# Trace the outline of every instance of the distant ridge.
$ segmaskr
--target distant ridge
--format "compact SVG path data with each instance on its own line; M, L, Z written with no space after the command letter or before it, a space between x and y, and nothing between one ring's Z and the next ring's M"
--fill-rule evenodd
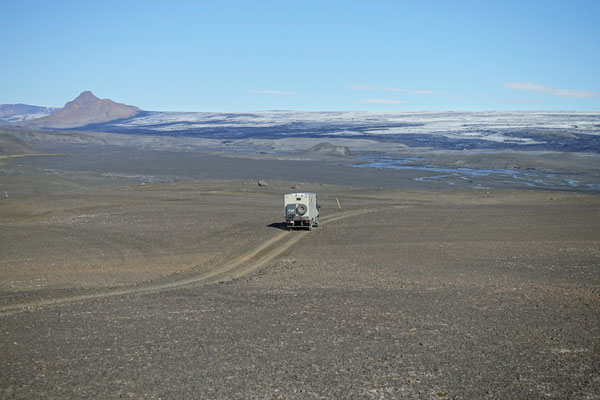
M336 146L326 142L322 142L312 147L305 152L311 154L325 155L332 156L345 156L343 157L351 156L351 152L347 147L343 146Z
M109 99L100 99L94 95L91 91L84 91L75 99L65 104L65 106L57 111L47 116L26 122L28 126L42 128L56 128L58 129L82 127L91 124L107 122L119 119L133 117L142 111L138 107L117 103Z
M20 104L0 104L0 121L9 122L14 122L25 121L43 117L58 110L60 108L54 107L38 106L19 103Z

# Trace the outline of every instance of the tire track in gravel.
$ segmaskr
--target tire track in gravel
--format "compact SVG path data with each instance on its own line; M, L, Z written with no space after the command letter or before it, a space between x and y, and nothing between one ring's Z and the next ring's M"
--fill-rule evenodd
M245 253L230 261L217 266L209 271L181 279L163 283L153 283L145 285L70 296L46 299L2 306L0 308L0 317L26 311L31 311L42 308L81 301L109 297L134 294L149 294L194 284L207 284L223 282L237 279L255 272L279 256L307 235L309 231L297 232L299 231L290 232L286 231L275 236L249 252ZM342 212L320 218L321 225L347 218L380 211L384 209L369 209L349 212Z

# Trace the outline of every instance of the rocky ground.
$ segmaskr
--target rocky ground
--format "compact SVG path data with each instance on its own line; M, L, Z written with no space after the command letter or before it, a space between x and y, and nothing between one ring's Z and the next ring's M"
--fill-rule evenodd
M268 180L266 162L280 175L282 164L266 160L248 164L247 174L261 172L269 185L261 188L248 176L235 180L188 179L176 182L142 179L133 170L119 175L100 167L80 170L44 165L26 159L10 159L2 169L0 209L0 392L3 398L455 398L599 398L600 389L599 324L600 298L600 202L597 195L566 191L520 190L454 190L410 186L405 189L379 189L301 182L297 179ZM323 206L323 225L309 232L281 230L282 194L295 191L316 191ZM360 177L383 187L396 171Z

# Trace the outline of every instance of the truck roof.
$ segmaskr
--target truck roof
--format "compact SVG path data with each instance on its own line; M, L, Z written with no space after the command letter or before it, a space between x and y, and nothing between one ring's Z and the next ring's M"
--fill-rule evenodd
M309 195L316 194L313 192L301 192L297 193L294 193L286 194L286 196L294 196Z

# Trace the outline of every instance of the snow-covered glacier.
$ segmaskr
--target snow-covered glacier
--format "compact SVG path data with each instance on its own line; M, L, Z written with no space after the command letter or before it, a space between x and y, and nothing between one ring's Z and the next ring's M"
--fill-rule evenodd
M108 132L146 134L173 136L179 135L221 139L302 137L319 138L344 137L399 142L411 147L429 147L449 149L506 148L522 148L573 151L600 151L600 112L562 111L499 111L477 112L450 111L412 112L371 112L349 111L315 112L289 111L269 111L234 113L192 112L150 112L146 111L135 117L86 127L86 129Z

